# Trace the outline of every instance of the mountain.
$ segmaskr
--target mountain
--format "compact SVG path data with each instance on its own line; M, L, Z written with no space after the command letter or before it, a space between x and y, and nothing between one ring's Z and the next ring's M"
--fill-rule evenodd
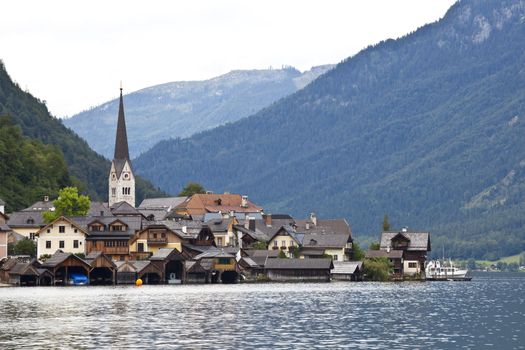
M346 217L356 235L378 238L383 216L387 212L394 226L431 231L434 250L441 252L442 244L450 256L493 258L525 251L525 44L525 3L521 1L495 1L465 0L455 4L440 21L425 26L399 40L388 40L367 48L342 62L301 90L248 118L183 139L163 141L134 161L137 172L167 191L175 192L190 180L200 182L208 189L246 194L271 212L287 212L301 217L314 210L322 217Z
M60 120L51 116L45 104L28 93L21 90L19 86L11 80L2 62L0 60L0 116L9 115L12 122L20 127L23 135L29 139L36 140L44 144L53 146L61 152L67 164L68 174L75 185L79 186L81 191L88 194L95 200L107 200L108 190L108 177L110 165L109 161L92 150L87 143L72 131L64 126ZM136 179L137 202L146 196L161 196L165 193L155 188L148 182L142 179ZM2 157L3 166L10 167L19 166L12 162L25 161L24 159L13 159L5 161ZM37 200L42 198L38 193L34 193L34 198L25 197L25 206ZM14 189L3 189L7 185L4 181L0 181L0 186L3 191L10 191ZM114 135L107 139L111 145L114 145ZM16 209L24 203L17 203ZM48 176L45 174L37 173L41 176ZM26 187L28 192L33 190ZM116 112L113 118L117 119Z
M159 141L173 137L188 137L198 132L244 118L270 105L281 98L301 89L317 77L334 66L326 65L313 68L303 73L291 67L275 70L239 70L205 81L172 82L143 89L125 96L126 106L126 117L129 139L130 155L135 157L150 148ZM116 124L115 116L118 109L118 101L116 99L64 120L64 124L84 138L93 149L108 158L112 157L113 145L106 142L107 138L115 134Z

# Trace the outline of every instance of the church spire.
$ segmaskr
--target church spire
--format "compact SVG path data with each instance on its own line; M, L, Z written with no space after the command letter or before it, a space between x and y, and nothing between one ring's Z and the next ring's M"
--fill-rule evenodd
M115 148L114 159L129 159L128 143L127 138L126 126L125 121L123 100L122 87L121 85L120 90L120 99L118 115L118 121L116 133Z

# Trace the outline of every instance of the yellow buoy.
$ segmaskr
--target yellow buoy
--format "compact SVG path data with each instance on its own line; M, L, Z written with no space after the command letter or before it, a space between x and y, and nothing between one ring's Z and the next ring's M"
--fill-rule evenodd
M140 286L144 283L143 282L140 278L138 279L137 279L135 283L137 287L138 285L138 287Z

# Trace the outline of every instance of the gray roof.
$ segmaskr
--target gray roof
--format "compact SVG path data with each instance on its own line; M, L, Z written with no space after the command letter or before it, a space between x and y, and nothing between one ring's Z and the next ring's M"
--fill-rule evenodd
M325 219L327 220L316 219L317 223L315 224L310 220L300 220L296 221L297 229L298 232L303 232L307 234L311 233L314 234L343 234L347 235L351 237L351 231L350 227L345 219Z
M212 250L205 252L202 253L194 257L195 260L197 260L209 258L234 258L235 256L227 252L222 249L218 249L216 250Z
M39 228L45 226L44 219L43 221L42 215L43 211L17 211L19 212L14 212L9 215L9 219L7 222L8 225L12 227L25 227L32 228L30 227ZM29 223L32 221L29 219L32 219L33 223Z
M333 263L334 267L331 272L333 274L353 274L357 272L362 270L363 261L352 261L344 262L334 261Z
M333 269L332 259L292 259L278 258L276 259L267 259L265 266L265 269Z
M337 233L308 233L304 235L302 242L303 247L312 247L335 248L341 248L345 246L348 242L351 237L349 233L345 233L341 234Z
M150 260L154 261L155 260L161 261L165 260L171 256L171 260L182 260L182 258L181 254L177 249L173 248L161 248L156 251L150 258Z
M386 250L367 250L365 254L365 258L376 258L383 257L391 259L398 259L402 258L403 254L403 250L391 250L387 252Z
M270 237L268 235L261 231L257 229L254 231L248 229L241 225L234 225L234 229L237 231L241 232L244 234L246 234L251 237L255 240L263 242L265 242L269 241Z
M257 267L262 266L253 260L252 258L248 257L242 257L241 260L245 262L251 267Z
M391 241L395 236L400 235L409 240L409 244L407 250L412 251L430 251L430 234L427 232L394 232L391 231L387 232L383 232L381 236L380 247L381 250L386 250L391 247Z
M245 250L245 251L249 256L253 258L256 257L265 257L263 258L269 257L271 258L278 257L279 253L279 251L277 250Z
M9 225L5 224L0 224L0 231L3 232L7 232L11 231L11 227L10 229Z
M147 218L151 215L153 216L153 220L162 220L166 218L167 213L165 210L161 209L149 209L137 208L137 212L138 210L143 216Z
M233 219L231 218L227 218L229 219L213 219L206 222L205 223L212 231L213 233L218 232L227 232L230 224Z
M38 275L38 271L33 267L31 263L25 262L19 262L9 270L9 274L15 275Z
M63 262L71 256L72 256L80 261L85 263L85 264L89 265L90 264L77 256L71 253L65 253L59 250L43 263L42 262L42 267L55 267Z
M131 264L135 267L136 271L137 272L139 273L147 267L151 262L148 260L140 260L136 261L130 261Z
M108 203L98 202L91 202L90 207L90 208L87 215L88 217L97 216L113 216L109 207ZM100 215L102 211L103 215Z
M270 239L270 241L276 236L286 234L293 238L296 242L298 245L302 245L304 237L304 233L299 233L294 231L293 227L289 226L290 225L285 225L278 229Z
M23 211L47 211L54 207L53 201L48 201L38 201L36 202L30 206L22 210Z
M143 200L139 205L138 209L162 209L167 212L171 210L171 209L185 201L188 197L166 197L164 198L148 198Z
M112 205L110 208L113 215L141 215L141 213L135 208L125 201L121 201Z
M122 238L129 237L135 234L138 230L142 229L142 217L136 216L90 216L92 217L87 216L85 217L71 217L67 218L79 225L84 231L88 232L88 240L90 236L93 238L107 237ZM128 226L127 230L123 231L109 231L108 225L117 220L123 222ZM106 230L102 231L89 231L88 226L94 222L100 222L106 226Z

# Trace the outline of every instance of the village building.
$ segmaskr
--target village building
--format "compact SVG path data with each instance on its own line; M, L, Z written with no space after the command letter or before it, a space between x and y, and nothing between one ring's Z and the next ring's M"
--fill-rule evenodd
M11 228L7 225L8 218L9 219L7 215L5 215L3 211L0 211L0 259L7 257L8 253L8 239L9 233L11 232Z
M53 202L49 200L49 196L44 196L43 200L35 202L30 206L20 211L13 212L9 215L9 219L7 223L13 231L21 235L26 238L34 240L37 232L46 225L42 216L43 213L47 211L53 211L55 210Z
M165 198L149 198L142 201L137 209L147 220L152 221L160 221L166 219L166 216L177 206L184 202L188 197L167 197Z
M229 218L222 218L212 219L203 223L209 227L213 234L215 239L215 243L217 247L225 247L238 246L238 241L234 226L238 224L238 220L234 217Z
M63 216L61 216L42 228L36 233L37 241L37 257L54 254L58 250L68 253L81 254L85 254L86 250L86 246L85 241L88 234L86 230L82 228L79 224L72 220Z
M294 228L287 226L282 226L270 239L268 243L268 250L281 251L288 257L294 257L299 248L302 245L304 234L295 232Z
M331 271L331 276L332 280L347 281L361 281L363 278L363 261L333 261L334 268Z
M117 268L115 264L110 257L101 252L93 251L85 257L85 261L90 265L89 278L89 283L93 285L107 285L116 284L116 276Z
M42 263L41 267L50 271L53 276L53 285L65 285L74 283L76 280L85 281L89 284L88 278L91 267L86 261L74 254L58 251Z
M403 228L400 232L392 231L381 233L380 250L389 254L394 251L401 257L394 266L396 275L397 273L403 278L409 277L414 278L425 278L425 265L428 251L431 251L430 234L427 232L410 232L407 228ZM389 259L398 259L396 258L391 258L388 254Z
M334 267L331 259L268 259L265 265L265 269L268 279L272 281L305 281L326 282L330 281L331 275L331 271Z
M135 209L135 178L133 173L131 161L129 155L127 135L124 111L122 88L120 88L120 95L118 117L116 135L114 155L111 165L109 176L109 198L108 202L110 207L117 203L125 201Z
M227 252L223 249L214 248L202 253L194 257L193 260L197 261L200 265L207 273L207 277L206 281L210 283L234 283L238 281L239 276L239 272L235 255Z
M184 262L186 259L180 252L180 251L174 248L161 248L154 253L149 259L152 264L160 271L160 279L161 283L174 284L182 284L185 280Z
M225 217L231 217L239 215L261 214L263 208L249 201L247 196L242 196L238 194L217 194L207 193L205 194L195 194L184 201L173 209L174 212L180 215L191 216L195 220L200 220L204 221L205 214L210 213L219 213Z
M129 247L130 255L132 260L144 260L155 254L159 249L176 249L180 252L182 252L182 243L185 242L185 237L168 227L166 223L161 221L159 222L149 222L145 223L146 227L136 232L129 242Z

